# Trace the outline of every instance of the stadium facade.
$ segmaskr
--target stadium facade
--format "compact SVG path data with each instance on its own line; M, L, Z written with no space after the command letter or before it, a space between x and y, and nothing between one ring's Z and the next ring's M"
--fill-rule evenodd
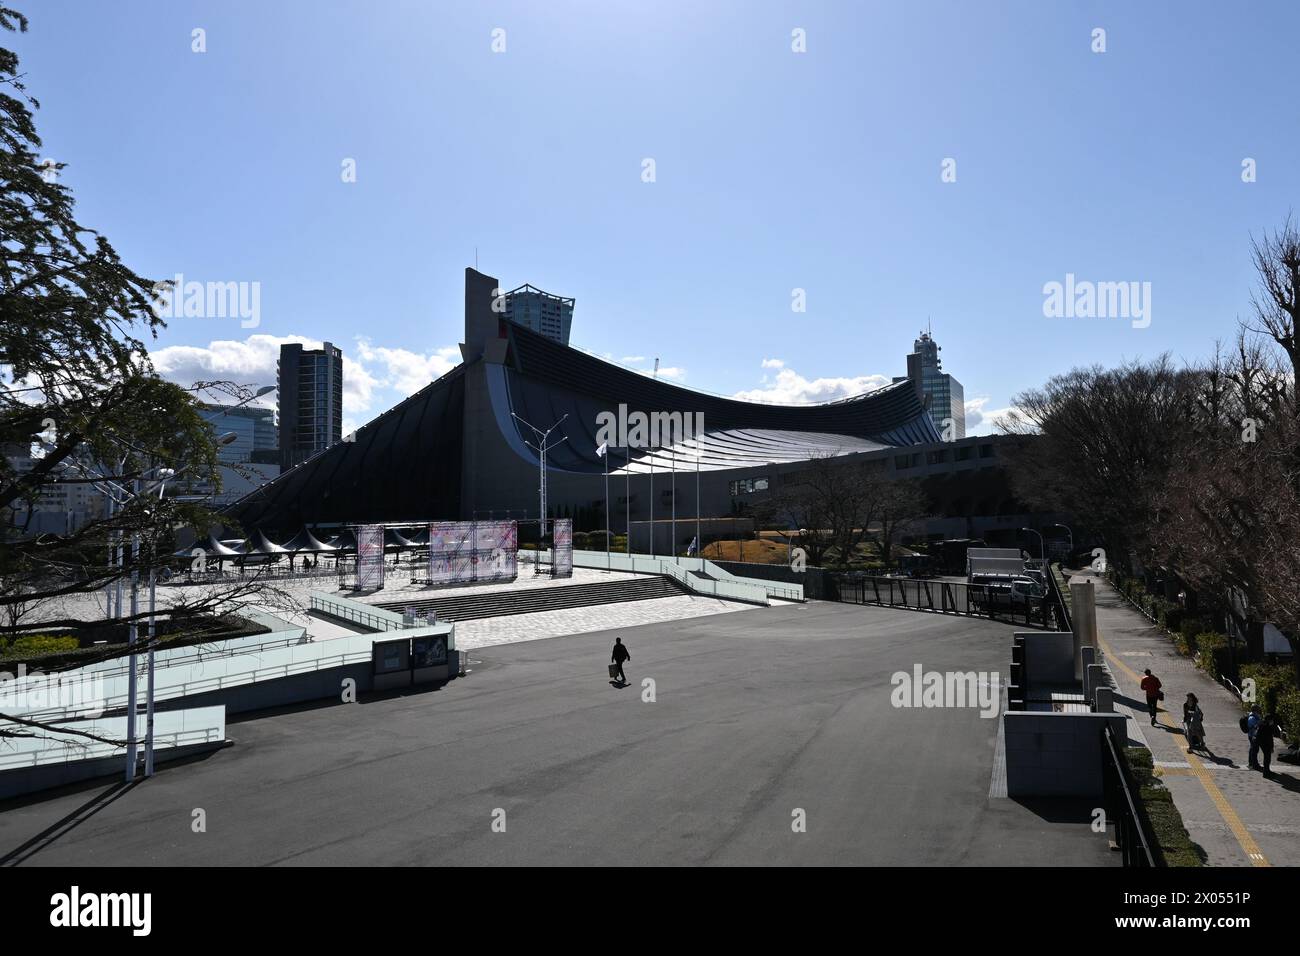
M905 478L959 469L952 444L945 445L910 381L825 405L790 406L753 403L694 391L612 364L510 321L493 306L498 280L467 268L461 364L342 441L289 470L226 510L249 532L293 533L304 526L328 527L357 522L415 522L435 519L538 518L539 465L535 434L524 422L545 430L558 421L547 454L549 515L589 513L602 528L608 468L610 525L616 533L655 519L656 549L663 547L675 496L680 549L692 540L697 507L706 519L744 514L758 501L794 480L810 459L827 456L864 456ZM1003 482L994 481L984 502L970 501L965 513L992 509L1007 514ZM971 446L968 470L988 469L990 454ZM637 424L685 424L654 440L649 427L638 435ZM964 494L979 493L968 477L957 479Z

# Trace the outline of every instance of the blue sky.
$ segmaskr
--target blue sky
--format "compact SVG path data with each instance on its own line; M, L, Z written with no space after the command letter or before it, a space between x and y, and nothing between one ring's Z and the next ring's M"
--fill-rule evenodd
M1293 90L1300 3L1140 2L466 2L227 0L221 2L13 0L32 20L30 33L1 41L20 53L48 157L64 162L82 222L105 231L127 263L150 277L261 283L260 323L252 329L231 318L177 318L156 344L159 367L173 377L272 382L278 341L331 339L348 354L346 419L362 423L454 363L462 322L463 268L475 262L510 287L526 282L576 299L573 344L647 368L657 355L668 374L695 388L785 400L830 399L905 373L904 356L929 316L946 363L985 420L1018 392L1074 365L1156 355L1204 356L1249 310L1249 235L1280 224L1300 191L1300 117ZM1071 273L1085 280L1151 282L1149 328L1122 319L1045 318L1043 286ZM806 30L807 53L791 52L794 29ZM807 312L791 312L793 289L805 289ZM191 52L193 29L206 31L206 53ZM1256 160L1257 182L1242 182L1243 159ZM944 159L956 160L956 182L940 181ZM342 182L343 160L356 160L356 182ZM1093 53L1093 29L1105 29L1106 52ZM655 160L655 182L642 182L643 159ZM492 52L495 28L505 30L505 52Z

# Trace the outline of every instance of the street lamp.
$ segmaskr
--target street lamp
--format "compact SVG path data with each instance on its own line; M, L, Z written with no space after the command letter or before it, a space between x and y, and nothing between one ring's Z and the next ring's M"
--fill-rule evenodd
M1022 527L1021 531L1029 532L1038 536L1040 543L1040 560L1045 559L1045 545L1043 537L1040 532L1030 528Z
M1072 532L1070 528L1064 524L1060 523L1053 523L1047 527L1057 527L1065 529L1067 532L1069 543L1070 554L1073 555L1074 551L1074 545Z
M533 431L537 439L536 446L525 440L525 444L532 448L538 453L540 474L539 487L540 517L540 532L539 547L535 564L535 575L540 573L540 561L541 545L546 536L547 494L547 481L546 454L548 450L567 440L567 435L552 443L547 442L549 435L568 417L567 413L545 431L538 429L512 411L511 416Z

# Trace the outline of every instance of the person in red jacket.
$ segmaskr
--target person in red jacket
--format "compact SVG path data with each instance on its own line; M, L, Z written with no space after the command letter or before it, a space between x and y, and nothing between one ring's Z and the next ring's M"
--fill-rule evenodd
M1143 678L1140 683L1140 687L1145 694L1148 711L1150 715L1152 727L1157 725L1158 702L1161 697L1161 681L1153 675L1150 669L1145 669Z

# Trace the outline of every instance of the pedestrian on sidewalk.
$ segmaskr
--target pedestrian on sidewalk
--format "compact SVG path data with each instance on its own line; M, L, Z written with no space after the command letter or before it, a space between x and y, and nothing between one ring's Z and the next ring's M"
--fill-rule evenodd
M623 668L624 662L630 660L630 653L622 643L620 638L616 637L616 642L612 650L611 657L611 677L617 676L618 681L623 684L627 683Z
M1198 699L1194 693L1188 693L1183 706L1183 723L1185 735L1188 744L1187 748L1188 754L1199 749L1209 753L1208 749L1205 745L1204 734L1203 713L1199 706Z
M1278 726L1275 714L1271 712L1264 716L1256 731L1256 741L1262 760L1262 772L1265 777L1271 776L1271 760L1278 731Z
M1143 678L1140 683L1140 687L1145 694L1152 727L1157 725L1158 702L1163 699L1164 695L1161 689L1162 685L1159 679L1154 676L1150 669L1145 669Z
M1245 722L1244 728L1248 736L1249 743L1248 762L1248 769L1261 770L1258 760L1260 748L1258 737L1258 731L1263 722L1262 710L1259 704L1254 704Z

